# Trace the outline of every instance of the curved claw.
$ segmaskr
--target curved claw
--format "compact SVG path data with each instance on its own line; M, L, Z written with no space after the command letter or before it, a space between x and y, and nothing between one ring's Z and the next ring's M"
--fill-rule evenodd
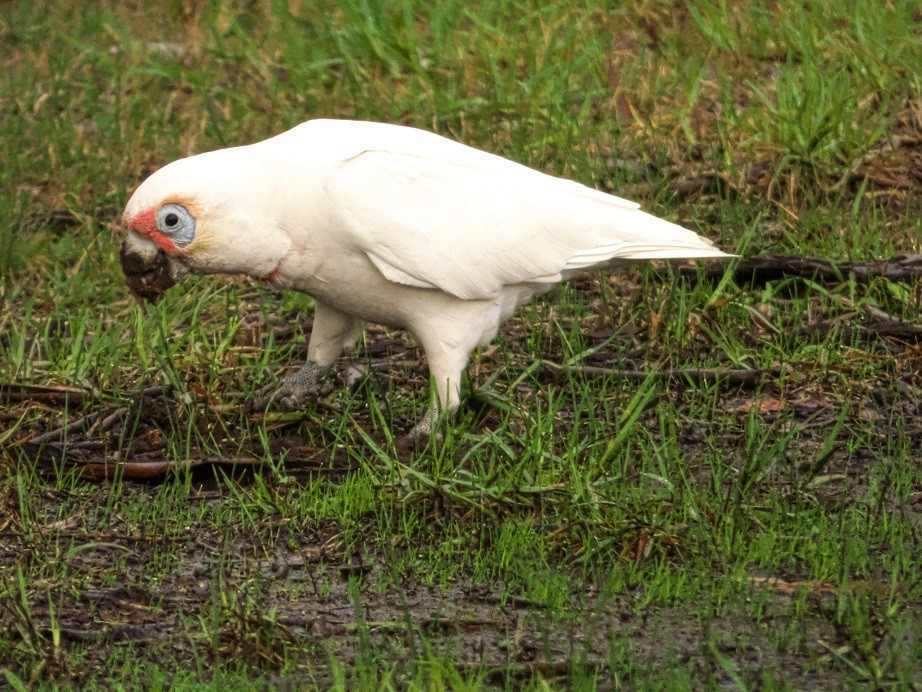
M302 368L283 379L279 385L273 384L263 388L245 402L246 411L251 413L262 411L272 408L283 411L295 411L300 409L318 396L326 394L333 390L333 384L327 376L329 368L323 368L315 362L309 361Z
M438 423L442 416L438 410L430 407L417 423L413 427L408 434L409 439L418 442L425 442L434 434L437 440L441 440L441 433L436 429Z

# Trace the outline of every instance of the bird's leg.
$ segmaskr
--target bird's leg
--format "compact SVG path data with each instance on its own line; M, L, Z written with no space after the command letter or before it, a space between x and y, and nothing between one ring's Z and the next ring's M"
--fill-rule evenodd
M291 411L302 408L313 396L329 393L334 388L328 377L331 366L344 348L352 345L361 334L362 323L351 316L318 302L315 307L313 326L309 342L307 362L300 369L284 378L277 388L267 388L254 397L248 406L252 410L262 410L272 405L279 409Z
M431 436L441 418L453 416L460 406L460 385L463 372L468 360L469 348L453 346L441 342L427 346L424 341L423 347L427 355L430 373L431 403L426 412L409 433L410 439L423 440Z

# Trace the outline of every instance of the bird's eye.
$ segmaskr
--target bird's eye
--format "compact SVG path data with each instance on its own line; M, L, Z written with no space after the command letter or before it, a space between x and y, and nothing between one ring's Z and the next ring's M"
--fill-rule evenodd
M182 247L191 243L195 236L196 220L186 208L179 204L171 203L161 207L156 216L157 226L160 231L170 237L176 245Z

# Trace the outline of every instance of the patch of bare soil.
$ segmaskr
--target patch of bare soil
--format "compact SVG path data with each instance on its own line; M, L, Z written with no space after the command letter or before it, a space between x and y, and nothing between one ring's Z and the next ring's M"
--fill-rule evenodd
M816 615L799 618L797 631L774 633L751 615L733 613L701 617L685 607L637 607L640 590L629 590L605 599L589 584L572 595L573 608L563 616L551 617L540 605L509 594L502 584L455 584L443 589L411 582L378 588L376 578L389 571L382 556L363 559L342 552L335 534L305 529L302 542L276 546L273 558L266 559L265 537L240 533L227 540L205 525L190 526L185 534L169 538L59 525L49 526L39 542L68 554L69 544L91 548L70 552L69 570L87 575L81 588L61 593L52 614L48 602L34 602L27 620L10 607L0 610L0 620L34 645L51 647L51 636L60 636L63 647L82 646L81 664L50 671L58 678L80 683L103 675L113 647L135 646L164 666L204 661L249 664L282 686L331 685L330 657L352 665L371 656L387 665L410 664L424 656L445 656L461 669L486 670L488 683L502 686L539 676L564 684L578 667L598 675L601 688L614 686L617 676L682 666L696 681L732 682L718 655L726 658L737 675L760 677L763 672L796 688L829 688L837 673L822 663L849 646L832 623L837 600L833 589L820 585L763 580L778 613L805 591ZM0 562L5 564L37 548L36 539L5 532L0 549ZM172 568L154 585L141 575L140 565L150 564L165 542L170 542ZM121 583L96 583L92 576L100 567L122 560L125 565ZM151 485L128 483L125 493L153 493ZM208 502L209 491L202 491L201 501Z

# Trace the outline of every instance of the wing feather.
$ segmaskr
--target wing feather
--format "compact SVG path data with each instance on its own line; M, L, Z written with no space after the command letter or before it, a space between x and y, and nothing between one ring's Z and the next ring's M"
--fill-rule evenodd
M486 152L444 140L451 145L431 154L424 148L370 149L344 160L327 180L326 191L349 237L389 281L412 286L439 289L463 299L487 299L496 297L506 285L559 282L566 273L618 259L636 259L727 256L706 240L679 226L640 211L638 205L567 180L555 178Z

